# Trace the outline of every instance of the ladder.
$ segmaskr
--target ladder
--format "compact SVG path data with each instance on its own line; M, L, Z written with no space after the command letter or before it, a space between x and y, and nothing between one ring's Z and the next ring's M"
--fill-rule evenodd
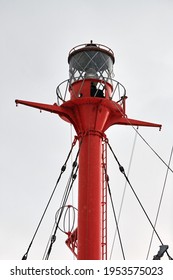
M102 148L102 200L101 204L102 208L102 244L102 260L107 260L107 188L108 184L107 165L107 139L103 139Z

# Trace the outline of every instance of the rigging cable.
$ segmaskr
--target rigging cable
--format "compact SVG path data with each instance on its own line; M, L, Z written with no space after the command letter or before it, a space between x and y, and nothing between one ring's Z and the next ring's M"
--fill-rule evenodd
M167 180L169 169L168 167L167 169L164 182L163 187L161 194L161 195L158 208L155 221L154 226L155 228L156 226L159 214L162 201L165 188ZM154 234L154 230L152 233L150 242L149 247L147 254L146 260L148 259L152 243ZM173 145L171 151L171 152L168 164L169 167L171 162L173 151ZM168 257L171 259L173 259L170 256Z
M75 173L73 174L71 184L68 183L68 187L66 192L65 193L64 199L62 203L62 206L60 208L60 212L58 216L58 221L55 221L55 224L52 231L51 236L49 240L48 244L46 248L46 251L45 251L43 259L48 260L51 252L52 248L53 245L56 240L56 234L57 230L59 227L59 223L63 214L64 210L64 206L65 206L69 196L71 190L75 179L76 179L77 175L76 174L78 170L78 168L77 166Z
M138 132L134 126L131 127L138 133L138 134L141 138L148 146L154 153L162 162L162 164L163 162L165 166L173 173L173 171L170 167L162 158L151 146L144 138L139 132L139 130Z
M154 226L149 217L145 209L140 200L135 191L126 174L124 168L120 163L117 158L112 148L109 143L108 141L108 145L115 159L118 164L120 172L123 174L132 191L141 207L144 213L150 224L153 229L153 230L158 238L161 244L164 245L159 235L154 227Z
M127 174L128 177L129 175L131 166L134 153L137 137L138 134L137 133L136 131L133 144L132 149L132 150L129 163ZM122 196L120 207L118 215L118 222L117 220L118 224L120 219L121 214L124 201L127 185L127 181L126 179L125 184ZM113 251L113 248L114 246L117 233L117 229L115 229L114 238L113 236L113 241L110 254L110 259L111 259ZM138 130L138 127L137 128Z
M124 118L126 118L130 126L137 132L140 137L145 143L152 151L162 162L173 174L173 171L162 158L152 147L139 132L130 121L127 117L125 113L122 112L116 102L115 101L115 106L116 106L118 110ZM121 99L122 99L125 97L123 96Z
M74 146L75 146L77 139L76 135L75 137L70 150L68 155L64 164L61 168L60 174L57 180L53 190L49 199L46 206L44 211L39 222L34 234L30 243L26 252L22 258L22 260L27 260L28 254L31 247L38 231L45 215L47 210L49 206L56 189L60 180L62 175L66 169L66 166L72 152Z
M72 165L72 170L66 187L64 193L61 203L60 207L61 209L59 216L54 227L53 235L52 233L51 236L49 240L44 254L43 259L48 260L51 252L52 248L53 245L56 240L56 234L57 230L59 227L59 223L61 219L64 210L64 206L65 206L69 196L71 190L74 182L77 176L78 167L77 160L79 155L80 149L82 142L82 140L81 139L79 146L79 147L75 160Z
M54 230L52 231L53 233L50 238L47 246L46 249L43 259L48 260L51 252L52 248L53 245L56 240L56 234L57 230L59 227L59 223L61 219L62 215L64 211L64 206L65 206L69 196L71 190L75 179L76 179L77 175L76 174L78 170L78 165L76 169L76 170L71 177L72 180L70 185L70 179L67 185L66 190L64 194L64 200L63 198L62 203L60 208L60 212L58 216L58 221L55 221Z
M116 227L120 243L120 245L122 253L123 258L125 261L125 255L123 247L121 238L120 234L119 227L115 211L115 209L113 201L110 187L109 182L108 183L108 190L111 202L113 213L116 225Z

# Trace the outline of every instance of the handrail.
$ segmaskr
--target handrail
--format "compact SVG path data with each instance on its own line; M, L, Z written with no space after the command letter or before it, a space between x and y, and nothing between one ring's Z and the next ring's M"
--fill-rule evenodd
M70 80L68 79L59 84L56 89L57 98L57 102L59 106L60 105L69 100L70 100L70 94L69 92ZM112 100L115 98L119 100L126 96L126 90L124 86L119 82L118 81L113 79L109 79L113 87L112 93L110 97L110 100ZM101 81L100 79L100 83L103 83L102 79ZM118 102L117 100L116 102ZM99 81L98 82L99 84Z
M90 42L92 43L81 44L74 47L69 51L69 55L71 55L72 52L79 50L82 48L84 48L88 46L91 46L101 48L99 49L104 50L108 52L110 52L114 57L114 52L108 47L104 45L96 43Z

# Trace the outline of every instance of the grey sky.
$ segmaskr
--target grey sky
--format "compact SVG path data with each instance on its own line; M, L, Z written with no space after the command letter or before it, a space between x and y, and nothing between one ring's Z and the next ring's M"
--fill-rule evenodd
M0 53L0 92L1 96L0 111L1 120L0 125L1 134L0 141L0 185L1 189L0 204L0 259L20 259L25 252L35 230L44 208L69 150L71 141L71 127L57 116L22 106L16 108L14 102L15 98L53 104L56 100L55 90L57 85L68 78L68 67L67 58L69 50L79 44L86 43L91 40L108 46L114 51L116 59L114 67L115 79L119 81L127 88L127 113L129 117L153 122L162 123L163 127L161 132L154 128L140 128L140 132L144 137L167 163L173 143L172 123L173 89L172 83L173 63L173 2L168 0L148 0L144 1L110 0L106 1L90 0L57 1L49 0L0 0L0 32L1 36ZM130 175L130 179L152 220L154 221L166 172L166 168L138 136ZM145 259L152 231L129 189L127 189L120 224L127 259ZM170 254L173 254L173 175L169 173L157 229L164 242L170 246ZM127 170L134 137L134 130L130 127L113 126L106 132L120 161ZM54 214L58 208L66 179L56 193L55 198L35 241L29 257L33 259L41 259L54 222ZM120 205L122 192L125 183L118 171L116 164L110 156L110 182L117 211ZM65 236L60 233L51 257L59 260L73 257L64 244ZM116 242L113 259L122 259L118 242ZM157 251L159 245L158 241L154 238L150 259ZM110 235L110 246L113 239Z

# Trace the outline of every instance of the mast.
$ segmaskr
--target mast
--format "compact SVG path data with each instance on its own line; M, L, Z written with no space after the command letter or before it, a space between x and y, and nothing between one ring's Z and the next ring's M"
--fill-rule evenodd
M16 100L16 104L22 104L58 114L63 120L71 123L75 127L79 142L79 168L78 191L78 228L71 234L66 242L73 252L73 243L77 248L77 260L100 260L106 258L107 246L106 236L107 230L107 213L106 209L107 197L107 193L105 190L105 178L106 174L104 160L104 144L108 141L106 137L105 132L109 127L115 124L141 126L161 127L161 125L127 118L125 109L126 101L125 88L118 82L114 80L113 67L115 60L114 54L111 49L99 44L95 44L91 43L78 46L71 50L68 57L69 69L69 79L67 82L67 86L70 96L68 100L66 90L62 96L59 86L57 90L58 97L62 104L55 104L51 105L19 100ZM124 92L122 96L116 96L116 89L122 88ZM119 101L113 101L114 95Z

